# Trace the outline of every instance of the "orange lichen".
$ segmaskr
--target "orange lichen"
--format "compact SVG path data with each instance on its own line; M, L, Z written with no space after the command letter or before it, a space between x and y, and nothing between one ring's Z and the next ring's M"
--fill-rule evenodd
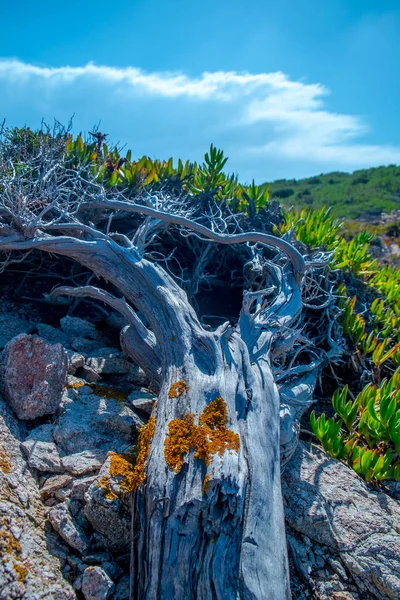
M204 480L203 484L202 489L204 495L206 492L209 488L210 475L207 473L204 479Z
M164 453L166 461L170 469L179 472L184 464L183 456L187 454L192 446L192 433L194 425L194 419L195 415L189 413L184 415L182 419L175 419L170 422L168 434L164 444Z
M149 453L152 439L154 435L156 422L154 417L150 417L148 423L141 428L139 434L138 439L134 453L130 454L118 454L114 452L108 453L111 459L110 464L110 476L118 478L118 483L122 493L131 493L146 481L145 467L145 463ZM104 477L96 484L105 490L106 497L110 499L114 499L118 497L111 489L110 481L108 477Z
M24 564L15 562L13 566L13 568L17 575L17 578L19 582L24 583L28 573L28 570Z
M70 383L66 384L65 389L78 389L83 386L88 386L92 389L94 394L103 398L108 399L115 399L118 403L127 401L129 394L118 388L101 385L94 383L77 381L77 382Z
M195 415L188 413L181 418L172 420L169 424L169 430L164 446L164 453L165 459L170 469L179 472L184 464L184 457L192 448L194 451L194 458L203 460L208 467L213 456L218 453L221 457L226 450L233 450L238 452L240 444L239 435L228 429L226 425L228 416L226 404L223 398L219 397L207 405L199 417L199 426L194 423Z
M181 396L185 393L189 391L189 386L187 386L183 380L181 380L172 384L169 390L168 395L169 398L177 398Z
M117 403L126 402L128 398L129 394L120 389L97 384L93 383L89 383L90 386L95 394L106 399L116 399Z
M85 382L77 381L76 382L68 383L65 385L65 389L77 389L86 385L86 383Z
M20 543L18 539L10 532L1 529L0 534L0 538L4 539L5 546L5 550L7 554L19 554L23 551Z
M7 451L3 449L4 450L0 450L0 468L3 472L3 473L7 474L10 472L11 464L11 457Z
M100 487L104 490L104 494L107 499L112 500L117 499L118 495L113 491L111 487L111 483L109 477L105 476L98 481L97 486L98 487Z

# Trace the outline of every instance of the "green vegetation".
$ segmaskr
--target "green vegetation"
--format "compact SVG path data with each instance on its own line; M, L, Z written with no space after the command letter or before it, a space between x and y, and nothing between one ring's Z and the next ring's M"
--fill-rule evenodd
M286 207L292 206L298 209L309 207L319 210L324 206L331 206L334 216L348 219L369 218L378 216L383 212L389 213L396 209L400 209L400 166L390 166L359 170L351 174L339 172L334 172L305 179L297 180L277 180L270 184L270 190L271 198L277 199Z
M341 235L342 223L333 217L328 209L323 208L318 212L311 209L286 213L279 232L285 234L292 230L309 251L322 248L332 252L330 267L335 270L340 270L344 279L352 282L356 276L359 285L363 286L367 292L363 307L363 314L357 311L357 296L349 297L346 286L342 283L335 289L339 299L338 306L340 310L339 320L346 342L344 357L346 378L349 383L335 392L332 402L337 417L328 418L323 414L317 417L314 410L310 419L313 432L330 455L346 461L363 479L379 481L390 478L400 479L400 344L400 271L392 266L380 268L367 251L373 236L367 232L360 233L349 243ZM357 382L361 373L370 378L371 382L352 400L347 401L347 395L355 397ZM382 374L386 377L382 382Z
M261 217L271 198L278 198L284 206L296 205L298 210L283 210L282 218L278 212L274 235L290 237L293 232L305 254L319 254L319 249L329 253L326 274L333 272L336 277L331 290L337 312L335 323L344 339L340 380L335 374L339 388L333 395L334 417L311 415L311 429L328 453L346 462L364 479L378 481L400 477L400 271L392 266L380 267L369 251L371 241L378 231L366 231L365 226L353 227L350 243L343 236L343 224L337 217L354 217L361 214L387 212L400 206L400 167L390 166L356 172L352 174L333 173L300 181L276 181L271 186L241 185L236 176L224 173L227 157L212 145L201 164L172 160L153 160L145 156L134 160L130 151L123 155L117 147L109 148L105 141L106 136L98 132L91 134L92 140L84 141L80 134L75 138L66 132L58 134L57 141L62 157L67 151L67 162L73 168L85 166L85 175L104 186L122 190L126 196L133 197L142 190L189 194L191 203L195 196L207 196L231 213L240 213L249 219L239 218L248 226L254 216ZM26 129L7 130L3 157L7 160L7 143L13 157L15 170L27 169L26 157L38 146L39 138L50 134ZM400 227L397 222L386 225L399 233ZM356 297L360 290L362 301ZM36 169L33 162L28 169Z
M400 479L400 370L397 370L390 380L383 380L379 386L367 385L357 396L354 400L347 400L349 390L347 385L340 391L335 392L332 402L338 418L326 419L324 414L317 418L313 410L310 420L313 432L321 442L325 450L333 457L344 460L362 477L367 481L373 480L380 481L391 478Z

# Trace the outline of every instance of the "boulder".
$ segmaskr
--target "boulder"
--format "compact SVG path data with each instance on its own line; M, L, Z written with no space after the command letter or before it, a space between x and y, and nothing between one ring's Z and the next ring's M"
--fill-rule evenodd
M53 344L58 343L65 347L68 347L68 338L65 333L59 329L47 324L38 324L37 329L39 336L47 342Z
M88 550L89 546L89 542L84 532L78 523L74 519L69 510L66 502L62 502L50 510L49 515L49 520L51 524L57 532L70 547L82 554Z
M23 449L26 453L28 458L28 463L30 467L42 472L59 473L65 470L61 462L61 457L58 449L53 439L54 425L50 424L44 424L32 430L29 436L21 445Z
M286 520L292 535L289 544L304 578L310 577L314 573L314 580L319 579L318 570L321 566L317 561L317 555L336 573L336 579L342 584L329 592L352 592L354 583L363 598L398 599L400 587L400 530L400 504L381 491L375 490L346 465L330 457L317 447L300 443L296 452L284 472L282 478L282 490L284 499Z
M96 329L95 325L85 320L76 317L66 316L60 320L61 329L67 337L75 338L73 337L83 337L81 338L91 337L91 335L95 333Z
M50 532L45 531L45 510L35 481L26 465L26 460L20 449L20 442L23 436L23 431L5 403L0 398L0 583L0 597L6 599L31 600L73 600L77 598L69 582L63 579L60 568L66 557L61 540L56 545Z
M65 410L59 419L54 431L54 439L61 449L67 454L74 454L89 451L102 450L104 459L108 451L122 452L132 445L136 437L137 430L143 423L130 407L125 403L112 398L103 398L96 394L80 395L76 399L65 404Z
M76 476L82 475L96 471L99 471L105 459L105 452L101 450L84 450L82 452L71 454L62 458L61 462L64 469Z
M26 320L11 314L2 314L0 317L0 350L4 348L11 339L23 333L32 333L35 329L35 325L32 323Z
M103 569L97 566L91 566L86 568L83 574L81 590L85 600L107 600L114 588L114 585L111 579Z
M55 413L61 401L63 389L66 381L68 365L67 354L60 344L50 345L40 338L31 335L21 334L10 341L5 348L0 358L0 384L4 398L10 405L20 419L34 419L41 416Z
M48 477L43 486L41 487L40 492L41 496L45 499L51 496L55 495L58 490L68 487L73 481L72 476L65 474L61 475L56 475Z
M154 394L153 394L147 390L136 390L129 395L128 400L131 404L134 410L138 410L150 416L155 402L158 397Z
M116 375L129 373L131 369L131 364L125 360L120 350L111 348L102 348L89 356L86 360L86 365L100 375Z
M79 368L83 367L85 363L85 355L79 353L72 350L67 350L68 362L68 373L73 375L76 371Z
M102 535L107 541L107 547L113 552L123 553L129 551L130 543L130 512L129 507L124 500L120 487L120 477L111 477L110 470L110 465L111 459L107 458L99 473L97 478L89 488L85 495L85 501L86 503L84 511L86 517L96 531Z

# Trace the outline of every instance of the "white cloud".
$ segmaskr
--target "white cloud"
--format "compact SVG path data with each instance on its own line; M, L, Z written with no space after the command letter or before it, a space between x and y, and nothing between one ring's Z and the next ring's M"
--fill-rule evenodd
M400 147L366 144L359 141L368 131L368 125L357 115L339 114L328 110L326 100L330 92L322 84L294 81L281 72L256 74L218 71L195 77L173 72L148 72L132 67L120 68L89 63L81 67L55 67L37 66L14 59L0 60L0 117L6 116L8 120L29 122L43 117L50 122L54 116L65 122L72 113L76 114L79 127L87 130L101 117L112 137L128 143L134 140L138 151L163 156L175 153L193 159L212 142L225 148L230 157L230 165L245 179L264 180L274 178L267 170L266 161L275 166L280 177L286 168L287 176L300 176L293 166L300 164L309 172L341 168L350 169L390 163L400 163Z

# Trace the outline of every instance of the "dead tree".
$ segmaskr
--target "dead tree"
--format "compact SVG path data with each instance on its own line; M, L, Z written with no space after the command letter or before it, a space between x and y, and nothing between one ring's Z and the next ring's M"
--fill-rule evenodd
M115 295L99 287L57 288L52 294L92 297L109 305L124 315L129 325L121 332L121 341L127 353L145 370L158 390L158 401L154 411L155 429L145 461L143 481L134 494L135 523L139 523L132 559L132 597L147 599L203 599L282 600L290 598L288 567L280 478L281 454L286 462L295 448L301 414L310 404L317 377L324 359L337 356L341 349L334 339L334 304L329 287L325 285L325 255L304 256L291 240L255 232L227 233L219 223L207 228L189 215L186 204L162 195L133 198L102 186L93 167L71 168L65 155L44 141L31 158L20 163L4 156L0 168L0 248L5 265L33 249L74 259L114 287ZM202 325L185 292L163 267L145 257L147 246L160 229L171 226L196 236L207 244L247 244L253 252L247 267L264 285L244 291L242 308L237 322L209 330ZM327 350L322 354L305 335L303 318L305 298L308 308L326 315L325 337ZM113 215L142 215L139 229L130 237L112 229ZM106 227L95 227L100 214L106 218Z

